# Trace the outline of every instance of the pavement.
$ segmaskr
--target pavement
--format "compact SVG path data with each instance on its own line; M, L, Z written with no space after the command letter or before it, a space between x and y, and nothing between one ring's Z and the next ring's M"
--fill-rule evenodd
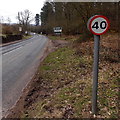
M19 98L22 92L22 91L28 83L33 77L35 73L40 62L40 58L42 57L44 50L48 42L48 38L46 36L38 35L34 35L33 37L27 40L22 41L15 43L6 45L2 47L0 47L1 50L2 48L2 66L1 65L0 67L2 67L2 106L3 115L5 115L6 114L8 109L9 109L14 106L16 102Z

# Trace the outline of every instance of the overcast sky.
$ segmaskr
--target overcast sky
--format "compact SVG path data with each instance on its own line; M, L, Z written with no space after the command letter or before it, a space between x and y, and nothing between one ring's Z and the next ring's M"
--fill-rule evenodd
M26 9L30 10L33 14L34 17L37 13L39 14L41 10L41 8L42 8L45 1L46 0L1 0L0 11L0 17L3 16L5 20L9 17L11 19L12 23L17 23L17 21L16 17L18 12L20 11L24 11Z

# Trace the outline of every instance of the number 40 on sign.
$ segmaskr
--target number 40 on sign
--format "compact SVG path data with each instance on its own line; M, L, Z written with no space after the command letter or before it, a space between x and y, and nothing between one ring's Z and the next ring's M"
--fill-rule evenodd
M96 15L92 17L88 20L88 25L87 26L90 31L95 35L101 35L105 33L106 33L110 26L110 22L109 22L108 18L104 17L106 16L98 15Z

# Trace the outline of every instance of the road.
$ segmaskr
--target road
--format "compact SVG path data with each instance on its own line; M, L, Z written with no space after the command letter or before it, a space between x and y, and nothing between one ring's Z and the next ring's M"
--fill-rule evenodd
M6 113L7 109L11 108L16 102L19 98L21 94L23 89L31 79L35 73L36 70L40 62L40 58L42 57L44 49L47 44L48 40L47 37L40 35L35 35L30 39L26 40L13 44L2 47L2 101L3 115Z

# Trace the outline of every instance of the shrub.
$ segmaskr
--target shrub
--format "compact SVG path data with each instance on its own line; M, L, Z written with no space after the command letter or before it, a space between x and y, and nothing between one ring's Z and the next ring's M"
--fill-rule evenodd
M21 40L22 39L22 35L6 35L6 37L2 36L2 43L6 43L18 40Z

